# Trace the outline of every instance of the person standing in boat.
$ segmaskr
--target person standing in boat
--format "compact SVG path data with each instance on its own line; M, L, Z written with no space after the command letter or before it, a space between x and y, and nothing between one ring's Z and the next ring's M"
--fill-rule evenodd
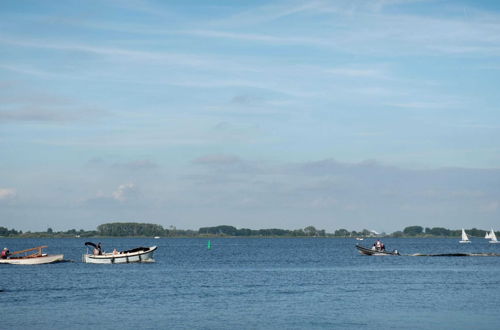
M94 249L93 254L96 255L102 255L102 251L101 244L100 241Z
M9 257L10 253L9 249L6 247L2 250L1 255L1 259L7 259Z
M383 243L379 240L377 240L373 245L373 249L379 251L385 251L385 244Z

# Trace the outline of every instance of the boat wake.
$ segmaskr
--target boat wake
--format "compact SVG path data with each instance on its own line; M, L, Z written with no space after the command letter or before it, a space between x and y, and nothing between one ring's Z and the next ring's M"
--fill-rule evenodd
M454 253L434 254L427 254L418 253L414 254L409 254L405 256L416 256L437 257L473 257L492 256L500 256L500 254L496 253Z

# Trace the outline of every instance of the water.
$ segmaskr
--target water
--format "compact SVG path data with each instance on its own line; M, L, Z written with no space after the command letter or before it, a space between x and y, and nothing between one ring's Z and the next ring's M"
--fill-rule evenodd
M483 329L496 328L500 322L500 257L457 257L361 256L354 248L356 241L352 239L211 239L212 247L207 249L207 239L163 239L100 239L106 251L129 249L138 246L160 246L155 255L156 262L147 264L97 265L80 263L81 255L85 250L84 239L0 239L0 247L7 246L13 251L41 245L49 245L48 253L65 253L65 258L75 261L49 265L27 266L0 265L1 284L0 289L0 329L161 329L267 329L276 328L297 329L330 328L353 329L367 328L406 329L436 328L443 329ZM420 253L484 252L500 254L500 244L489 244L485 239L475 239L472 244L459 244L457 239L385 239L386 247L405 254ZM374 242L368 240L360 244L369 245Z

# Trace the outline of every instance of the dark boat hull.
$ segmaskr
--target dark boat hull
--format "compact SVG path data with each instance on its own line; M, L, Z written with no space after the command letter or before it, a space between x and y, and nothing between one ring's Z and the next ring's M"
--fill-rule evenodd
M385 251L375 250L356 245L356 247L361 254L366 255L400 255L398 251L397 250L391 251Z

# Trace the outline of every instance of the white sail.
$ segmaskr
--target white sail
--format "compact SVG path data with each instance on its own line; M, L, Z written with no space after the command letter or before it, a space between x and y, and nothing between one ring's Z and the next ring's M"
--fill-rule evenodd
M485 235L485 237L483 238L487 239L491 239L490 233L488 232L486 232Z
M489 234L490 242L491 243L497 243L498 241L495 233L492 228Z
M464 229L462 227L462 241L461 239L460 243L470 243L470 241Z

